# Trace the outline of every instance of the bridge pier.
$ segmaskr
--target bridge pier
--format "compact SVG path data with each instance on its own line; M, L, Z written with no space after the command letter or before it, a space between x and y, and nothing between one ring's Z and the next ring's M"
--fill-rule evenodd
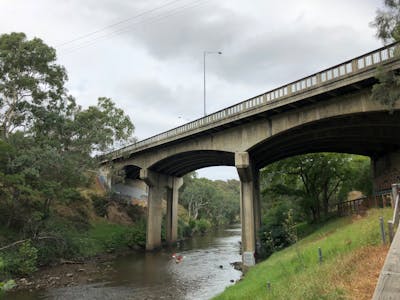
M183 183L183 179L178 177L174 177L152 171L148 169L140 169L140 178L145 181L149 188L148 198L147 213L146 247L146 250L153 250L161 247L162 205L162 199L166 191L167 201L166 232L166 238L169 244L176 242L178 234L177 228L178 224L178 207L179 189Z
M162 198L165 187L167 184L167 176L157 173L147 169L140 169L140 178L145 181L149 188L147 208L147 217L146 240L146 250L153 250L161 247L161 235L162 213Z
M178 237L178 208L179 190L183 183L183 178L179 177L169 177L167 191L167 201L166 224L166 239L169 244L172 244L176 242Z
M235 153L235 163L239 176L241 184L241 194L240 207L241 213L242 235L242 258L244 266L250 266L255 264L255 259L257 232L260 228L261 216L259 190L259 171L255 169L253 164L251 162L248 152Z

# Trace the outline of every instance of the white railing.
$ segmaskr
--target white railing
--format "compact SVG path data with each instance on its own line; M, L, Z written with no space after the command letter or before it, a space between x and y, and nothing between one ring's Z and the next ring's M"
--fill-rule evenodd
M178 127L135 143L106 154L115 157L122 155L123 153L142 148L151 144L190 132L217 122L223 120L229 119L242 113L264 105L275 103L284 99L307 91L343 78L350 75L357 73L393 58L396 45L391 44L335 66L270 91L244 101Z

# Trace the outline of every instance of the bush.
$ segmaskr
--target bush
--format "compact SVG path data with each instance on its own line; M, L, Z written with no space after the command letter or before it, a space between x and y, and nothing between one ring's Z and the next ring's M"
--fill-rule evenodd
M4 254L4 260L2 264L1 272L3 277L7 276L12 275L24 276L32 274L33 272L37 270L37 258L38 258L37 254L38 250L32 246L30 241L26 241L20 245L17 251L9 252L11 253Z
M288 202L283 201L277 203L274 207L270 208L267 213L263 217L263 222L259 233L261 244L261 257L269 257L273 253L286 247L294 243L297 239L297 234L294 220L293 211Z
M145 222L140 222L130 229L127 234L128 235L127 240L127 246L134 249L138 247L143 248L144 248L146 244L146 226Z
M94 194L95 195L91 195L92 202L96 215L103 217L106 215L107 207L109 200L107 196L103 196Z
M37 258L38 258L37 254L38 250L34 247L31 245L30 241L27 241L22 244L19 248L18 253L18 261L17 272L22 275L29 275L35 271L37 270Z
M181 219L178 219L178 238L181 239L183 238L192 236L193 232L193 228L187 223Z
M211 227L211 223L207 220L205 219L201 219L196 222L196 227L197 231L201 233L201 234L205 234Z

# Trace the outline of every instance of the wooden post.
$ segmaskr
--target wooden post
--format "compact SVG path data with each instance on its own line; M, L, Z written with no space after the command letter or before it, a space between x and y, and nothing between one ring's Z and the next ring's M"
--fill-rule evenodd
M390 219L388 222L388 227L389 243L391 244L393 240L394 236L394 232L393 223Z
M382 242L384 244L386 244L386 240L384 226L384 222L383 217L381 217L379 218L380 224L380 228L381 232Z

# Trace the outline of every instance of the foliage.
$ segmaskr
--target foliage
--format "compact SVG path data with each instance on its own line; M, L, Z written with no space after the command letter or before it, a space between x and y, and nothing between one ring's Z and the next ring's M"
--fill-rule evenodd
M7 291L10 290L16 286L16 284L14 280L6 280L8 281L0 282L0 295L1 297L2 293Z
M143 243L143 228L139 227L135 232L125 227L106 227L107 236L100 234L89 225L89 209L85 206L88 201L83 197L82 190L92 181L93 168L97 164L94 154L111 148L122 140L131 138L134 128L128 116L108 98L99 97L96 104L83 109L68 92L66 88L67 74L64 67L56 63L57 59L55 50L36 38L30 40L22 33L0 34L0 215L0 230L12 234L0 238L0 244L11 243L16 240L32 239L30 243L23 244L18 251L5 254L5 272L16 274L29 274L40 264L52 262L61 257L85 256L127 247L129 243ZM103 212L102 199L96 197L93 202L99 214Z
M131 248L135 248L139 247L144 249L146 244L146 225L144 221L142 220L141 222L137 223L129 230L128 235L127 245Z
M261 244L261 253L259 253L261 257L267 257L276 251L278 251L296 242L297 240L297 232L295 226L295 222L296 216L294 216L295 209L293 209L291 201L282 201L277 203L263 215L262 225L259 233Z
M211 224L208 220L204 219L199 219L198 221L197 219L196 226L197 230L202 234L204 234L211 228Z
M5 260L3 270L5 273L9 273L14 274L20 276L24 276L32 274L37 268L38 250L32 245L30 241L26 241L20 245L17 251L14 251L4 254L4 258Z
M64 67L56 64L56 53L54 49L44 44L42 40L35 38L31 40L27 40L25 33L12 33L0 35L0 138L8 138L11 133L20 127L31 123L34 110L41 106L51 107L57 105L60 100L65 96L65 89L64 85L67 77Z
M364 165L369 165L369 161L358 156L332 153L316 153L312 154L301 155L282 160L272 164L263 169L261 173L261 187L264 205L267 209L272 206L284 196L289 198L300 207L304 216L313 222L321 221L321 217L329 217L329 209L331 205L345 199L339 199L339 196L345 197L349 191L356 187L361 188L367 191L370 188L359 186L363 184L369 185L369 174L366 174Z
M385 43L392 42L400 42L400 1L396 0L384 0L385 10L378 10L375 20L370 24L377 29L377 37ZM393 112L396 103L400 97L400 80L398 75L392 71L386 71L381 68L377 70L376 78L379 82L373 86L371 98L375 101L379 102L388 108L389 112ZM399 50L397 46L394 53L395 57L399 55Z
M375 19L371 24L372 26L376 27L377 31L377 37L385 42L398 41L400 40L400 0L384 0L385 10L378 10Z
M107 196L101 195L92 195L92 198L91 196L93 207L95 212L98 216L102 217L106 216L107 208L107 204L109 203L109 199Z
M372 96L371 94L372 99L378 102L387 107L390 112L393 112L396 102L400 97L400 77L393 71L386 71L386 72L381 69L379 69L376 75L378 82L373 86L372 91Z
M239 182L236 180L221 181L221 180L214 181L204 178L197 178L196 173L192 173L184 177L184 184L180 198L182 205L188 210L189 216L192 220L205 219L210 221L213 225L217 226L236 222L239 214Z
M297 243L281 251L275 253L266 260L253 267L247 272L245 277L236 284L229 287L214 299L333 299L349 299L347 290L341 285L337 284L337 280L341 280L348 274L354 271L355 264L359 259L356 252L368 247L380 245L381 241L378 225L379 215L387 219L391 217L392 211L388 209L375 209L369 211L368 216L359 220L355 220L350 217L337 219L322 225L312 234L301 240ZM318 263L318 247L322 248L323 258L323 264ZM367 263L362 272L366 272L370 265L371 258L367 256ZM266 282L271 282L271 291L266 290ZM360 280L363 273L354 274L356 280Z
M22 275L28 275L32 273L37 270L36 266L37 262L37 254L38 250L34 247L33 247L29 241L27 241L20 246L18 250L18 254L17 259L18 257L17 266L17 272Z

